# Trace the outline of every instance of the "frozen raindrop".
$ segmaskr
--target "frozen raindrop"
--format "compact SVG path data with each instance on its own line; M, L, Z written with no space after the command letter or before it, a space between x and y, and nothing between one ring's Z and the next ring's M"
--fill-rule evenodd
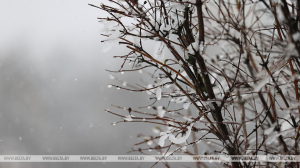
M113 86L110 84L106 86L109 88L111 88Z
M157 108L157 112L159 117L163 118L166 111L164 110L163 106L158 106Z
M120 90L120 87L116 88L119 90Z
M153 128L152 129L153 133L158 134L160 133L160 130L155 127Z
M109 74L110 78L111 79L115 79L115 77L111 74Z
M150 152L153 150L151 149L147 150Z
M111 125L115 126L116 124L116 122L113 122Z
M141 70L137 71L141 74L144 72Z
M148 109L152 108L150 107L152 106L148 106Z
M122 84L123 86L127 86L127 82L124 81Z
M146 121L145 117L144 119L143 117L142 121Z
M161 99L161 93L162 91L160 87L158 87L156 91L156 95L158 101L159 100Z
M129 122L134 120L132 118L129 114L128 116L125 117L124 120Z
M292 36L292 37L295 42L298 41L300 37L300 33L298 31L296 34L295 32Z
M122 71L121 74L124 74L124 71Z
M150 146L154 143L153 142L152 140L148 140L147 143L148 146Z

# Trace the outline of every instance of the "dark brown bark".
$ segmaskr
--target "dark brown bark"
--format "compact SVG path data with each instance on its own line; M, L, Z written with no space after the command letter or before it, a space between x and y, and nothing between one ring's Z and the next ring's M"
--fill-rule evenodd
M206 41L205 40L204 35L204 23L203 19L202 4L203 4L201 0L197 0L196 2L197 10L198 20L199 30L198 28L199 34L199 40L200 40L199 42L203 41L202 42Z
M213 89L213 87L210 80L205 62L203 58L199 52L201 51L196 51L195 57L200 68L201 72L208 96L211 99L215 99L215 95ZM212 108L212 115L215 121L217 121L217 126L219 130L222 134L222 138L224 142L225 141L229 139L229 133L225 124L223 124L223 119L221 111L221 108L216 104L218 103L213 102L212 104L214 108L213 110ZM198 18L199 44L200 44L205 41L204 34L204 25L202 8L202 4L203 4L201 0L197 0L196 2ZM226 148L229 154L232 155L237 155L239 152L234 148L230 146L227 146ZM236 168L240 167L239 163L232 162L232 167Z

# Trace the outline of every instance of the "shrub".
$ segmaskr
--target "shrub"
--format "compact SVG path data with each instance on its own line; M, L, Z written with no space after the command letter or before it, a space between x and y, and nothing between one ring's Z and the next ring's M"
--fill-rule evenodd
M105 111L122 118L121 122L150 122L161 133L157 136L142 135L146 139L135 145L144 146L133 150L146 154L150 148L164 154L185 153L191 155L204 153L198 149L209 145L204 154L251 155L265 155L269 154L294 155L299 155L299 116L300 110L298 85L299 69L300 35L299 31L300 13L299 1L253 0L177 0L108 0L112 3L103 4L99 6L91 5L107 12L110 16L98 19L105 25L106 30L101 33L105 37L103 51L107 51L115 45L124 45L130 50L122 56L115 57L125 60L118 72L133 71L149 72L152 82L136 86L125 83L124 86L108 85L111 87L150 94L153 104L149 105L152 109L136 109L128 108L126 114L119 114L109 110ZM278 163L261 163L237 162L235 163L223 163L222 166L242 167L271 166ZM167 100L165 106L157 106L157 101ZM299 167L298 163L285 163L286 166ZM197 163L197 166L207 166L203 163ZM131 64L129 68L125 68L127 63Z

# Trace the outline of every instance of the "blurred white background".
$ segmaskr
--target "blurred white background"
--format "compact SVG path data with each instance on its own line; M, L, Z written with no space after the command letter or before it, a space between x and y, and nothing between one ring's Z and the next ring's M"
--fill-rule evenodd
M0 140L0 155L8 155L29 154L27 155L44 154L54 155L65 154L70 155L125 154L137 142L136 135L141 132L151 132L151 125L139 124L139 126L132 123L111 126L112 122L120 120L119 118L104 112L106 108L112 109L111 104L130 106L138 104L147 105L148 98L141 94L125 92L125 91L107 88L107 83L115 83L109 77L105 69L118 70L120 62L112 59L112 55L122 55L120 48L106 53L101 52L102 47L100 34L101 26L96 17L107 15L98 9L88 6L88 2L99 6L102 0L18 0L12 1L0 0ZM132 163L7 163L0 163L1 167L86 167L145 167L146 164ZM126 80L134 80L126 73L120 77Z

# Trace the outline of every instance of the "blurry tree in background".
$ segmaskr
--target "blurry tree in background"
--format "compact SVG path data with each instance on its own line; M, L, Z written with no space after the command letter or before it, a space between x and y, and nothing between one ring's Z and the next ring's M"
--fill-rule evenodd
M112 105L117 109L125 109L124 113L118 113L114 109L105 111L119 117L122 121L114 122L113 125L122 122L131 122L150 123L160 135L152 136L148 133L143 133L138 136L145 138L131 150L150 155L150 150L155 150L164 155L171 155L177 153L184 153L189 155L200 154L257 155L275 154L299 155L299 116L300 110L298 81L300 70L299 54L300 50L300 34L299 30L300 16L300 1L291 0L166 0L109 0L111 3L92 6L108 12L109 17L98 18L106 26L101 35L108 37L104 42L103 52L113 48L117 49L119 45L124 45L130 50L123 55L114 57L124 60L118 71L111 71L111 77L121 82L121 86L109 84L107 87L147 93L154 102L147 107L127 108ZM146 83L141 80L141 84L130 84L116 77L113 73L135 72L131 71L144 72L145 76L149 75L151 81ZM237 162L235 163L223 163L218 166L233 167L277 166L277 163L265 163ZM299 163L282 163L283 166L299 167ZM197 167L211 167L204 163L196 163ZM164 102L165 106L157 106L158 102ZM216 51L212 54L208 53L208 49ZM183 105L178 109L178 103Z

